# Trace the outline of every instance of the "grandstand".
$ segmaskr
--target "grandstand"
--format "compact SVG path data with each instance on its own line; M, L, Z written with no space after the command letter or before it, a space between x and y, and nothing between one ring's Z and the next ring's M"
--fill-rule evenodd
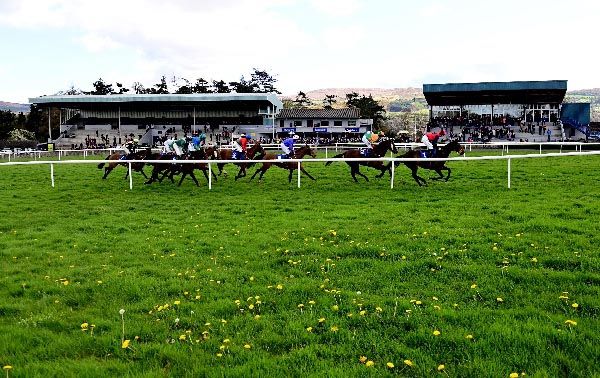
M463 140L484 141L499 139L521 141L543 141L580 140L589 138L590 104L581 103L573 104L563 102L567 89L567 80L554 80L552 81L529 81L439 84L423 84L423 91L430 109L429 128L445 128L451 135L460 136Z
M282 107L282 103L275 94L259 93L244 94L230 93L212 93L208 94L147 94L125 95L78 95L46 96L29 99L31 103L43 108L60 109L60 136L54 140L57 147L116 147L125 142L126 138L138 138L142 145L158 145L170 135L184 136L197 131L206 132L208 142L218 143L225 142L232 134L251 130L255 137L263 137L268 138L274 135L275 116Z

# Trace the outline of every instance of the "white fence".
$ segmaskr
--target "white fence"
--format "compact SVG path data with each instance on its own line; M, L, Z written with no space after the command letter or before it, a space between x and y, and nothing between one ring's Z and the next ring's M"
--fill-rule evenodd
M518 159L560 157L587 156L600 155L600 151L593 151L589 152L580 152L558 153L516 155L494 156L468 157L440 158L331 158L268 160L252 160L251 163L296 163L298 172L297 183L299 189L301 185L301 176L300 163L325 162L370 162L374 161L391 162L391 182L390 187L394 189L394 184L395 168L397 163L425 161L429 162L438 161L466 161L493 160L507 160L507 187L511 189L511 159ZM17 165L39 165L50 164L51 185L55 188L54 165L67 164L92 164L107 163L107 160L66 160L40 161L30 161L10 162L0 163L0 166ZM208 189L212 190L212 165L222 163L240 163L240 160L176 160L177 164L195 164L202 163L208 165ZM129 172L129 188L133 189L132 168L131 163L141 163L150 164L157 163L164 164L169 162L164 160L119 160L118 163L127 163Z

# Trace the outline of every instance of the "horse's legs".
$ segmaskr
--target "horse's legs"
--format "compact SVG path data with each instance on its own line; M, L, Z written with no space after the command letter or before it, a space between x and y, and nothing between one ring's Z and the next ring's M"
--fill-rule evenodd
M182 183L187 174L186 172L183 172L180 180L178 184L178 186L181 186Z
M450 168L449 168L445 166L444 166L440 169L447 170L448 172L448 173L446 177L445 178L446 183L449 179L451 174L451 172Z
M110 169L108 165L106 168L105 166L105 171L103 176L102 179L106 179L108 175L112 170L112 169L111 167Z
M220 177L222 173L226 173L224 174L227 175L227 173L223 171L223 166L224 168L225 163L218 163L217 165L219 173L218 174Z
M148 178L143 169L144 168L140 168L139 172L144 176L144 178L148 179Z
M293 172L294 170L293 169L289 169L288 182L291 183Z
M306 171L305 171L304 167L300 166L302 167L300 168L302 173L303 173L307 176L314 181L316 181L316 179L312 176Z
M368 177L361 173L360 170L360 165L357 163L353 163L351 166L352 170L351 172L356 182L358 182L358 181L355 176L355 174L357 174L362 177L368 182L369 181Z
M427 186L427 181L421 177L417 175L417 171L418 169L415 165L412 169L412 175L415 180L419 185L420 186Z
M351 173L352 177L357 184L358 182L358 181L356 177L356 166L353 164L348 163L349 167L350 165Z
M245 167L244 165L241 165L237 175L236 174L235 180L237 181L238 179L246 176L246 172Z
M193 171L192 169L192 171L188 173L190 174L188 175L192 178L198 188L200 186L198 181ZM203 171L205 175L207 175L206 172L207 171ZM185 173L184 171L183 175L184 177L187 173ZM182 176L182 181L183 179L183 177Z

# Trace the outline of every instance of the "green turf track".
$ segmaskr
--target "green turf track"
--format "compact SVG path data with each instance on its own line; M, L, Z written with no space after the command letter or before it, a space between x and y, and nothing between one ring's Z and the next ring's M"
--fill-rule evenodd
M210 192L203 177L199 189L188 179L180 188L166 182L145 187L142 176L136 173L132 192L120 167L104 181L95 165L55 166L56 188L50 186L49 166L0 166L0 365L11 365L10 377L169 376L398 376L507 377L512 373L544 377L600 377L600 198L599 156L512 160L512 189L507 189L506 161L450 162L454 174L449 182L432 182L428 188L419 188L403 165L397 168L394 190L388 178L377 180L373 170L365 170L372 181L354 184L344 163L305 165L318 181L302 180L302 188L287 183L287 173L276 167L267 172L263 183L233 180L234 166L227 167L231 177L218 179ZM123 349L120 309L124 309L124 336L131 344Z

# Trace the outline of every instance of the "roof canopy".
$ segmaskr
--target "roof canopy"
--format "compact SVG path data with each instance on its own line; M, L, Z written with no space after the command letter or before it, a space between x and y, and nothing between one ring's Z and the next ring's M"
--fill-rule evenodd
M93 108L114 108L118 106L125 108L143 108L195 106L199 108L233 108L242 110L248 108L255 109L259 106L274 106L281 110L283 104L275 94L269 93L210 93L206 94L155 94L91 95L67 95L38 97L29 99L30 103L45 106L82 109Z
M356 108L344 108L340 109L282 109L277 117L281 119L356 119L360 118L360 109Z
M525 81L503 82L463 83L439 84L423 84L423 91L428 104L432 106L480 105L497 104L512 104L561 103L566 93L567 85L567 80L555 80L551 81Z

